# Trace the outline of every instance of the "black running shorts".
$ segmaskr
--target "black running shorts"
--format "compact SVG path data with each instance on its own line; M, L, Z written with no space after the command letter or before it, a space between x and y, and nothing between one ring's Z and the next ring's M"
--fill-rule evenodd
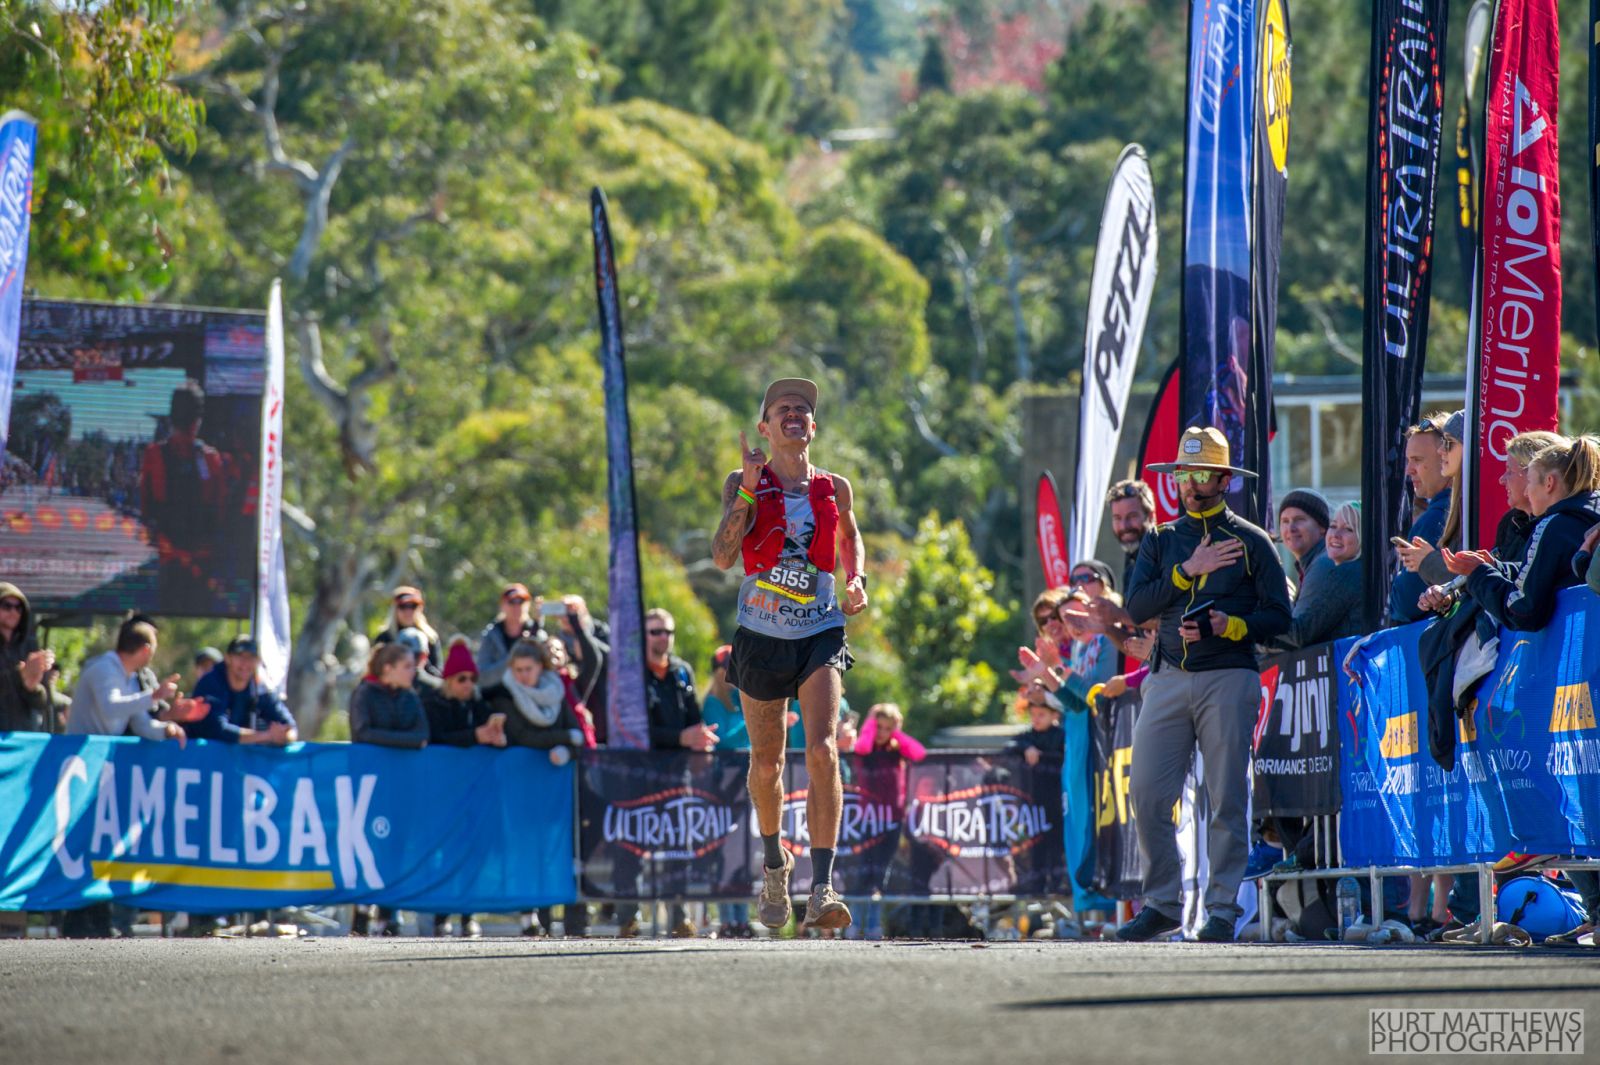
M753 633L741 627L735 633L728 668L728 680L744 697L759 701L774 701L798 698L799 689L811 674L822 668L836 669L841 675L854 664L846 642L845 629L841 626L796 639L784 639Z

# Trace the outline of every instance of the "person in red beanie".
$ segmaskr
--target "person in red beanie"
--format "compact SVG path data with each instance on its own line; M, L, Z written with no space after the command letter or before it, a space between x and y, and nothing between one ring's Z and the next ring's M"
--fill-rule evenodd
M500 748L506 746L505 715L491 712L488 704L477 694L478 669L466 641L458 636L452 640L445 658L442 687L425 689L423 700L431 743L459 747L482 745ZM479 938L482 934L480 925L471 914L461 914L461 935L466 938ZM433 929L435 937L451 935L450 914L435 914Z

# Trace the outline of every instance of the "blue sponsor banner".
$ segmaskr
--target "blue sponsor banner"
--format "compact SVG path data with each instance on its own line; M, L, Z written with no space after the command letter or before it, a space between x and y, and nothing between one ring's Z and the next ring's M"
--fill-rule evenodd
M1587 589L1567 589L1549 626L1537 633L1501 632L1496 668L1477 688L1471 716L1457 719L1457 765L1447 773L1429 754L1429 712L1418 646L1424 622L1391 630L1369 637L1350 664L1356 680L1345 674L1339 680L1342 809L1341 840L1346 865L1444 865L1496 860L1510 852L1600 856L1600 734L1593 711L1600 684L1600 641L1587 630L1600 625L1600 601ZM1335 652L1342 659L1354 641L1340 641Z
M10 112L0 117L0 456L4 453L7 441L19 339L22 294L27 256L37 130L33 119L20 112Z
M276 750L192 741L185 747L130 738L0 734L0 910L53 910L115 900L155 909L218 913L277 906L372 902L431 912L508 911L574 899L574 768L552 766L544 751L437 748L405 752L363 744L300 744Z
M1187 121L1185 164L1183 313L1183 366L1180 376L1182 426L1214 425L1227 436L1235 466L1256 458L1250 437L1253 324L1252 301L1253 146L1257 92L1255 0L1192 0L1190 10ZM1244 478L1234 479L1233 507L1254 522L1261 520L1246 504Z

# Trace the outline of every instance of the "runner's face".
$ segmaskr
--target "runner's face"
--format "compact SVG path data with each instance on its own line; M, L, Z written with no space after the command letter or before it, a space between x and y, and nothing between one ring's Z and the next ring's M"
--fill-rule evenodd
M792 447L808 445L815 438L816 428L814 413L804 397L794 394L779 396L768 408L765 419L759 427L762 434L775 448L786 444Z

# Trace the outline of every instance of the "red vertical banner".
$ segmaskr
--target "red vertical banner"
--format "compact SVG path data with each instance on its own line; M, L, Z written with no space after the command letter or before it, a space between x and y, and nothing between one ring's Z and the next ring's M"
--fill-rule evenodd
M1482 222L1481 308L1475 365L1469 373L1471 442L1465 474L1465 542L1483 547L1506 509L1505 494L1497 483L1503 471L1507 442L1522 431L1557 429L1562 297L1561 277L1559 159L1557 130L1560 35L1555 0L1501 0L1497 12L1486 102L1486 160Z
M1061 514L1057 490L1053 475L1046 471L1039 476L1036 492L1036 531L1043 574L1047 588L1065 587L1069 582L1070 568L1065 529Z
M1157 523L1174 521L1181 515L1180 501L1175 481L1170 473L1160 473L1149 470L1150 464L1171 462L1176 455L1180 436L1179 419L1179 362L1175 361L1163 377L1142 439L1138 461L1139 475L1151 488L1155 498Z

